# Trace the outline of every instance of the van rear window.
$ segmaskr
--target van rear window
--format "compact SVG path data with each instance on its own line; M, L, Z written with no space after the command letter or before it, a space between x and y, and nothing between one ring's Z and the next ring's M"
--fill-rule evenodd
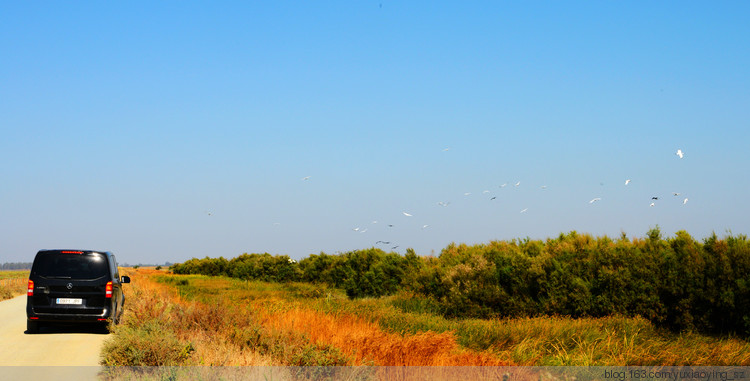
M97 253L79 254L72 254L55 252L49 253L41 253L37 255L32 268L32 274L47 278L76 279L94 279L109 275L109 271L105 255Z

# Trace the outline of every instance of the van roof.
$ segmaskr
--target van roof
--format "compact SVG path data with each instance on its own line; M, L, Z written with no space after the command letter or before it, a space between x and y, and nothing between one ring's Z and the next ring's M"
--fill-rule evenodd
M107 254L111 255L112 253L108 251L92 250L70 249L42 249L44 250L39 250L39 253L47 252L72 253L96 253Z

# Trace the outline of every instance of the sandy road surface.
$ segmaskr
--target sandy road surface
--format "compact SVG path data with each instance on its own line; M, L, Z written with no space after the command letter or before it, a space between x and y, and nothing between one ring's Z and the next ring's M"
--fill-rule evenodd
M95 379L100 369L98 364L101 347L108 336L101 329L89 327L41 327L39 334L34 335L26 334L26 296L24 295L0 302L0 380L49 379L74 379L78 380Z

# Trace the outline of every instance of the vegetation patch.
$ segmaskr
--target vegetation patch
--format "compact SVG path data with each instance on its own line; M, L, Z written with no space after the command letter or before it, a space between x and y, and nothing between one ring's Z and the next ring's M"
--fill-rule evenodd
M0 301L12 298L26 293L27 289L27 282L29 275L29 270L2 270L0 273Z
M158 278L162 283L175 284L182 283L169 278L189 279L189 286L175 286L181 293L197 299L216 298L215 289L222 289L222 295L233 304L243 305L256 316L257 327L238 331L234 340L247 348L260 348L268 354L274 343L291 345L293 337L302 338L293 345L317 344L337 348L354 365L447 365L451 364L586 365L750 365L750 345L744 339L731 336L708 336L690 332L676 333L656 326L645 318L616 315L597 318L576 318L557 316L488 319L468 318L447 318L433 311L434 303L419 295L404 292L389 297L349 299L343 290L305 283L275 283L236 280L231 278L176 275L163 275ZM269 342L261 340L264 331L276 332L278 336ZM326 297L311 298L303 296L309 292L316 293L325 289ZM211 291L202 292L204 286Z
M342 289L350 299L388 296L405 292L415 296L398 301L400 308L407 310L421 309L450 318L519 318L543 316L566 316L576 318L594 318L619 315L644 318L659 327L674 331L750 336L750 241L743 235L720 238L714 234L701 242L694 239L685 231L677 232L675 237L663 238L659 229L649 230L646 237L629 239L624 235L616 239L572 232L544 240L519 239L478 245L452 244L442 250L438 257L420 257L410 248L404 256L374 248L331 255L323 253L312 255L297 262L286 256L273 256L269 254L245 254L233 259L216 258L194 259L169 267L175 274L198 274L233 277L239 279L286 283L298 281Z

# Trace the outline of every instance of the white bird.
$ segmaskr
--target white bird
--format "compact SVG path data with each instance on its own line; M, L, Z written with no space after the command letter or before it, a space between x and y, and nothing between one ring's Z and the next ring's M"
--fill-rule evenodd
M422 226L422 229L424 229L428 227L430 225L426 225L426 224Z
M520 213L525 213L528 209L529 208L525 208L521 210Z
M404 215L408 217L410 217L413 215L406 212L402 212L403 214Z
M519 181L513 185L516 187L520 186L520 183L522 182Z
M654 201L653 203L652 201L649 206L652 207L656 206L655 205Z
M592 204L597 201L600 201L601 199L602 198L597 198L599 197L595 198L589 201L590 204Z
M547 188L547 187L548 186L545 185L541 186L541 190L542 188L543 190Z
M363 233L367 231L367 228L360 230L359 233Z
M296 260L289 258L288 261L291 265L292 264L296 263Z
M303 177L302 180L309 180L311 176L305 176L307 177Z
M354 231L358 231L361 229L358 227L351 229Z
M499 186L501 187L499 188L503 188L507 186L507 183L505 183Z
M464 196L468 196L471 195L471 192L468 192L464 193Z
M437 204L444 207L448 206L451 203L449 202L441 202L443 201L437 203Z
M490 193L490 191L489 190L485 190L481 193L486 194Z
M443 149L444 152L448 151L451 149L449 147L445 147L447 148Z
M628 184L632 181L630 179L626 179L625 181L625 185L630 185Z
M678 149L676 153L677 156L681 159L682 159L684 155L683 151L680 150L682 149Z
M685 198L683 201L683 205L684 205L688 202L688 198Z

